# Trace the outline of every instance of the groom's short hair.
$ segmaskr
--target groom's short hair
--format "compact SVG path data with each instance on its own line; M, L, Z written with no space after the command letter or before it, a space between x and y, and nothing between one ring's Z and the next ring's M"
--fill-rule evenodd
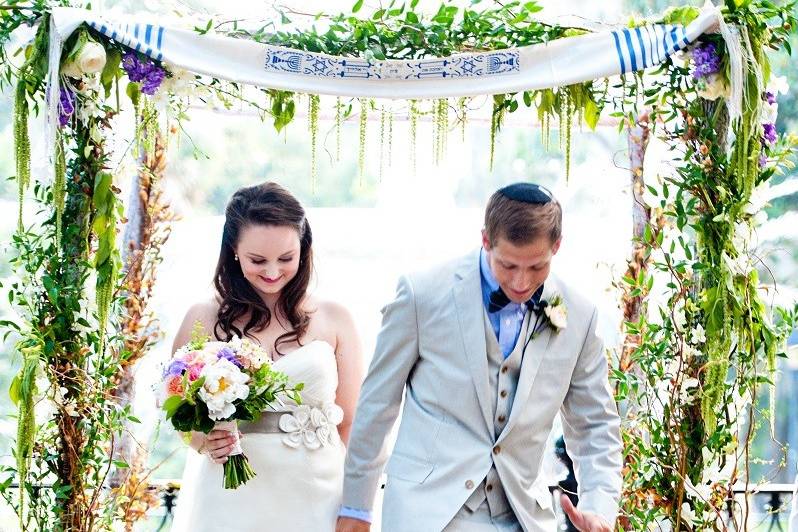
M553 197L545 203L533 203L512 199L500 190L492 195L486 207L484 229L492 247L500 237L516 245L525 245L543 237L547 238L553 243L560 239L562 231L562 209L558 201Z

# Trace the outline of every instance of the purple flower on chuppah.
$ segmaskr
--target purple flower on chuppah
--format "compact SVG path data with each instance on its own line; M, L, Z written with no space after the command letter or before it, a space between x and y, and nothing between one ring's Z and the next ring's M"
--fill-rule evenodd
M762 125L763 129L763 135L762 140L765 145L771 146L775 144L777 140L777 133L775 124L771 123L766 123Z
M140 56L137 52L130 51L125 53L122 59L122 66L131 82L142 82L141 92L148 95L153 95L158 89L166 76L165 70L147 56Z
M59 107L59 123L61 127L66 126L75 110L74 104L75 102L75 95L70 89L62 85L60 88Z
M720 64L721 60L715 43L711 42L699 43L692 51L692 57L694 65L692 74L694 79L699 80L716 73L720 72Z

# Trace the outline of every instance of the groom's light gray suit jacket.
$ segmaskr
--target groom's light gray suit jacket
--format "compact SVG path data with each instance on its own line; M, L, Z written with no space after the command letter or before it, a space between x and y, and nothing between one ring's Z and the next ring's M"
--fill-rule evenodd
M383 323L356 412L347 455L343 505L353 508L371 508L388 452L386 438L399 414L403 393L405 400L397 441L387 465L382 524L384 531L442 531L494 464L518 521L526 531L539 531L550 519L551 498L543 481L538 479L546 442L555 415L560 411L569 454L574 459L580 494L579 509L596 512L614 522L621 485L621 448L618 416L607 379L607 365L602 342L596 334L597 314L594 306L550 275L545 284L543 299L561 293L568 311L568 327L558 332L548 327L530 342L524 354L516 395L507 425L499 436L495 437L489 385L479 256L477 252L430 271L400 278L395 300L383 309Z

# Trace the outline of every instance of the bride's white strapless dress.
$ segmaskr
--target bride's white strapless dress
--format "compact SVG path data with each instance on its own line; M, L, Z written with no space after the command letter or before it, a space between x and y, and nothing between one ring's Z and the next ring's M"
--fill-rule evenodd
M286 373L292 383L304 383L301 406L292 405L286 409L293 412L280 418L281 433L243 433L241 447L257 475L236 490L223 489L223 466L189 448L172 530L176 532L214 532L297 531L320 532L333 531L341 502L345 451L336 428L343 414L334 402L338 381L337 366L333 348L325 341L313 341L277 360L273 365L274 369Z

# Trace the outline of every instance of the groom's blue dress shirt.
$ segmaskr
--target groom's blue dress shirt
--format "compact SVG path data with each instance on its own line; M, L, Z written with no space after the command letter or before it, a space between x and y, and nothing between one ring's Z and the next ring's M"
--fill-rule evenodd
M527 308L526 305L511 302L497 312L487 313L501 350L505 358L513 351L519 335ZM490 269L486 252L482 248L480 255L481 286L484 306L489 309L490 293L500 288L499 284ZM539 297L539 292L535 295Z
M505 359L512 352L518 339L523 322L524 316L527 309L525 305L510 302L500 311L487 314ZM481 286L483 302L486 310L489 308L490 294L499 288L499 284L490 269L486 252L482 248L480 255ZM372 522L372 512L368 510L358 509L342 506L339 512L339 516L353 518L368 522ZM537 291L534 297L539 298L541 291Z

